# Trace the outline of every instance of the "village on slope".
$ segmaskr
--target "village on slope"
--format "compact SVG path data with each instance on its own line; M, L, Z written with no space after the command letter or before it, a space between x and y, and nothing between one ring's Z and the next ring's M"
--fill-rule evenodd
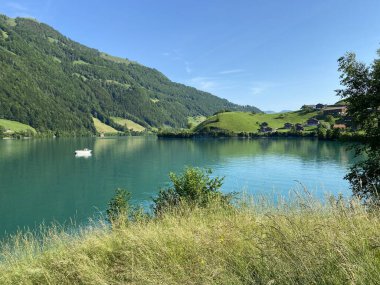
M270 127L268 123L264 122L260 124L260 131L265 133L270 132L277 131L280 129L289 130L293 129L296 131L304 131L306 127L317 127L321 125L323 120L332 123L330 124L323 124L327 129L331 128L345 130L348 126L352 129L358 128L352 124L352 120L347 114L347 105L328 105L320 103L314 105L303 105L300 110L306 113L313 112L318 112L317 115L310 118L304 123L295 123L286 122L282 128L274 128Z

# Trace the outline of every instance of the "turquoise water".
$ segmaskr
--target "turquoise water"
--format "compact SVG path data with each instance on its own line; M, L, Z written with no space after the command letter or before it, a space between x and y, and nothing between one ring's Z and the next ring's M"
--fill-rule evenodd
M255 194L281 194L286 196L292 189L299 188L298 180L318 197L323 197L326 193L350 195L347 182L343 178L347 168L353 161L352 153L346 151L347 145L342 143L304 139L263 139L249 140L229 139L165 140L152 137L130 137L126 138L87 138L39 140L0 140L0 236L26 227L33 228L43 222L47 224L53 221L64 223L73 219L81 223L105 209L116 188L125 188L132 192L133 203L147 205L153 196L168 183L168 175L169 171L180 172L185 165L213 168L215 175L226 176L223 191L244 191ZM93 156L89 158L75 158L73 151L87 147L93 150Z

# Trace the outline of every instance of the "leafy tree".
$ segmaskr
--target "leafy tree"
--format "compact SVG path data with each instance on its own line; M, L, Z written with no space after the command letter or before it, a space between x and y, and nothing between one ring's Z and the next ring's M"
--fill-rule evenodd
M380 185L380 59L375 59L373 63L368 66L365 64L357 61L354 53L348 53L338 60L339 66L339 71L342 72L341 77L341 83L346 89L337 90L337 94L341 96L348 104L348 115L356 125L360 125L361 129L365 131L365 141L363 144L356 146L356 154L367 158L352 166L346 177L350 182L354 194L360 197L366 202L371 202L380 203L379 195ZM380 56L380 49L377 54Z
M0 125L0 138L4 137L6 131L5 127L4 127Z
M317 134L318 138L325 139L326 137L327 131L326 127L322 124L320 124L317 129Z
M309 113L314 111L315 110L311 107L306 105L302 105L304 106L301 106L301 111L302 109L303 113Z
M331 115L327 115L326 118L326 122L331 123L329 124L334 124L334 117Z

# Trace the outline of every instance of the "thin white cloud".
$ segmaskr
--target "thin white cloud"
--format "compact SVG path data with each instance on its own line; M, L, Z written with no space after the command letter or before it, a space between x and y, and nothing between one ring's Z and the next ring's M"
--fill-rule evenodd
M260 95L267 91L274 86L275 86L275 83L270 82L266 82L256 81L255 83L254 81L250 88L250 94L255 96Z
M8 2L4 4L10 8L15 11L22 12L28 11L28 8L25 6L17 2Z
M11 1L10 2L6 2L5 4L10 10L8 16L13 18L14 17L19 17L35 19L37 18L30 13L30 9L26 6L17 2Z
M252 87L251 90L251 94L254 95L260 95L265 89L266 88L258 87Z
M168 52L163 52L162 55L168 57L166 56L170 56L170 53Z
M217 86L218 85L214 78L208 77L194 77L189 80L189 84L193 86L198 89L205 91L212 92Z
M25 6L17 2L7 2L6 5L10 8L16 11L24 11L24 12L28 10L29 9Z
M230 69L232 70L228 70L220 71L219 74L226 75L224 74L229 74L240 73L244 71L243 69Z
M190 63L187 61L183 62L185 63L185 69L188 74L192 73L192 69L190 67Z

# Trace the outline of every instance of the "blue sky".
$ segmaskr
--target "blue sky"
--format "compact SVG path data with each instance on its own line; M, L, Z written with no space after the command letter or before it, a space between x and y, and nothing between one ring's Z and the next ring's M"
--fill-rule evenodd
M337 59L348 51L355 51L360 60L369 63L376 57L376 50L380 48L380 0L233 0L148 0L100 1L44 0L38 1L26 0L8 1L0 1L0 12L11 17L19 16L35 18L50 25L73 40L116 56L125 57L161 71L172 80L204 90L237 103L254 105L264 110L298 109L302 104L322 103L333 103L339 99L333 91L339 87L339 74L337 70Z

